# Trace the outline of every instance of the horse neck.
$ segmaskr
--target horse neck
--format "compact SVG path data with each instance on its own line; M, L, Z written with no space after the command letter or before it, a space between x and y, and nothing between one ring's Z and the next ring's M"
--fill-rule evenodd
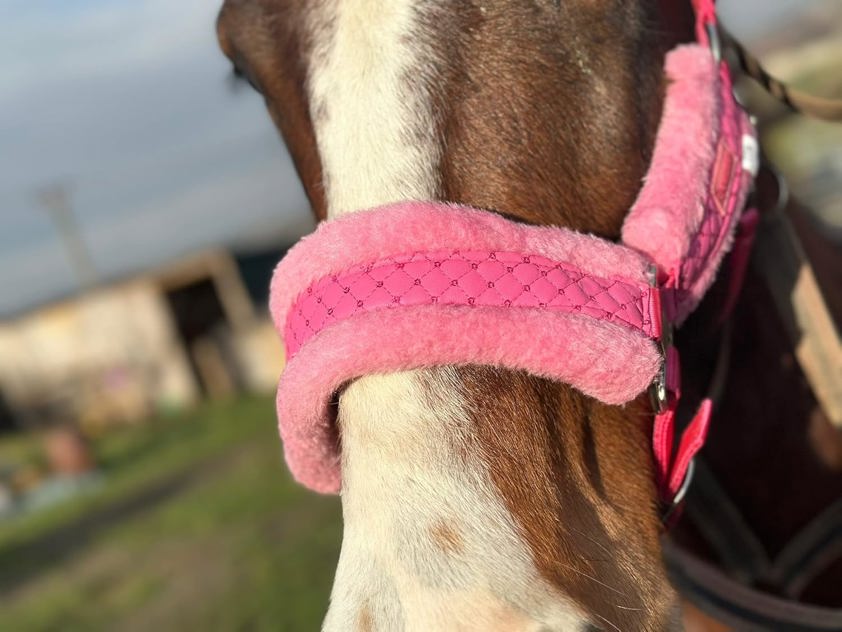
M674 613L672 595L661 569L643 408L624 412L589 400L567 387L510 371L478 367L445 367L357 379L340 394L338 418L343 448L344 541L325 630L346 629L349 621L378 629L529 629L540 622L554 629L572 629L589 621L601 628L632 629L663 628ZM482 207L535 223L558 224L615 238L646 170L660 108L662 51L646 37L648 16L641 2L614 2L610 10L571 3L538 3L527 8L503 3L433 3L423 8L407 0L317 3L308 15L314 35L308 82L310 109L321 162L325 200L330 217L403 199L441 199Z

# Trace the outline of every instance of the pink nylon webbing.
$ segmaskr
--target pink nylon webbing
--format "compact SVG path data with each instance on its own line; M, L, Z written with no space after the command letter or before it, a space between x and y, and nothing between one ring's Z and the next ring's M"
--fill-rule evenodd
M706 28L707 24L716 24L717 18L715 4L714 0L692 0L693 5L696 18L695 26L697 41L701 44L709 46L709 40Z

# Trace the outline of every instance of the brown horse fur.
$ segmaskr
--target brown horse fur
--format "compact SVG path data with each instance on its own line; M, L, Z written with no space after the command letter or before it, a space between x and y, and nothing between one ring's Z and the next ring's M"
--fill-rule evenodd
M561 225L615 239L646 171L660 114L663 53L678 41L691 39L692 14L688 4L639 0L492 2L473 1L417 3L415 37L427 42L415 72L399 79L412 93L429 99L429 115L405 141L409 144L431 136L438 141L434 197L493 210L528 222ZM648 630L675 628L677 597L669 586L660 559L659 528L650 452L651 411L643 400L622 409L601 404L568 387L520 373L485 367L445 367L420 373L419 382L430 409L445 408L450 397L462 401L470 423L468 436L455 447L460 458L482 462L542 578L572 602L597 629ZM335 182L318 149L316 127L334 113L311 99L314 68L323 61L320 41L331 38L335 0L226 0L217 25L221 49L262 94L292 156L317 218L324 219L332 212L326 193ZM756 432L765 442L774 432L803 439L803 427L785 421L808 410L809 397L800 393L786 410L747 401L745 388L735 387L715 424L711 460L716 471L729 472L735 460L758 473L744 484L737 474L725 481L740 502L747 502L749 516L763 524L769 494L756 495L762 471L762 446L746 457L729 436L731 417L774 418L773 429ZM780 332L743 299L736 334L751 328L753 337L738 345L733 383L746 384L788 350L772 347L765 356L753 353ZM441 552L458 557L466 546L457 515L431 525L429 539ZM699 369L690 371L689 397L702 393L710 358L711 336L699 326L688 336L691 353L699 352ZM821 505L821 499L806 505L802 513L784 516L762 536L777 544L788 536ZM358 629L378 629L377 611L363 600L357 618ZM794 369L770 377L766 389L789 389L796 378ZM342 432L357 431L355 419L345 413L342 394L338 421ZM500 615L497 629L514 629L520 619ZM796 492L794 482L776 481L773 493ZM805 446L798 464L813 455ZM749 284L749 297L756 299L754 284Z

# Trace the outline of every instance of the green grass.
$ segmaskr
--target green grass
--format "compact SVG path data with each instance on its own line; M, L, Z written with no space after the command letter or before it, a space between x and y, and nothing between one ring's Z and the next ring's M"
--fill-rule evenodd
M323 615L341 538L339 501L314 495L293 484L282 463L270 399L245 399L203 408L183 418L157 421L101 438L94 447L106 474L106 484L96 492L51 509L0 524L0 630L233 630L316 630Z

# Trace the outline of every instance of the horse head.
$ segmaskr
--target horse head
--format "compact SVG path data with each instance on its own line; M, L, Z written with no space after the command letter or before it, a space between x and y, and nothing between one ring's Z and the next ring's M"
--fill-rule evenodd
M444 200L486 209L525 223L561 226L616 240L649 165L665 90L664 53L678 40L691 38L692 8L644 0L459 2L416 2L412 0L226 0L217 23L221 49L261 94L288 147L315 213L321 221L400 200ZM650 445L652 410L644 396L623 407L604 404L567 385L519 371L475 365L447 366L360 377L336 394L336 425L341 446L344 538L324 630L567 629L661 630L679 625L678 600L664 573L659 538L661 530Z

